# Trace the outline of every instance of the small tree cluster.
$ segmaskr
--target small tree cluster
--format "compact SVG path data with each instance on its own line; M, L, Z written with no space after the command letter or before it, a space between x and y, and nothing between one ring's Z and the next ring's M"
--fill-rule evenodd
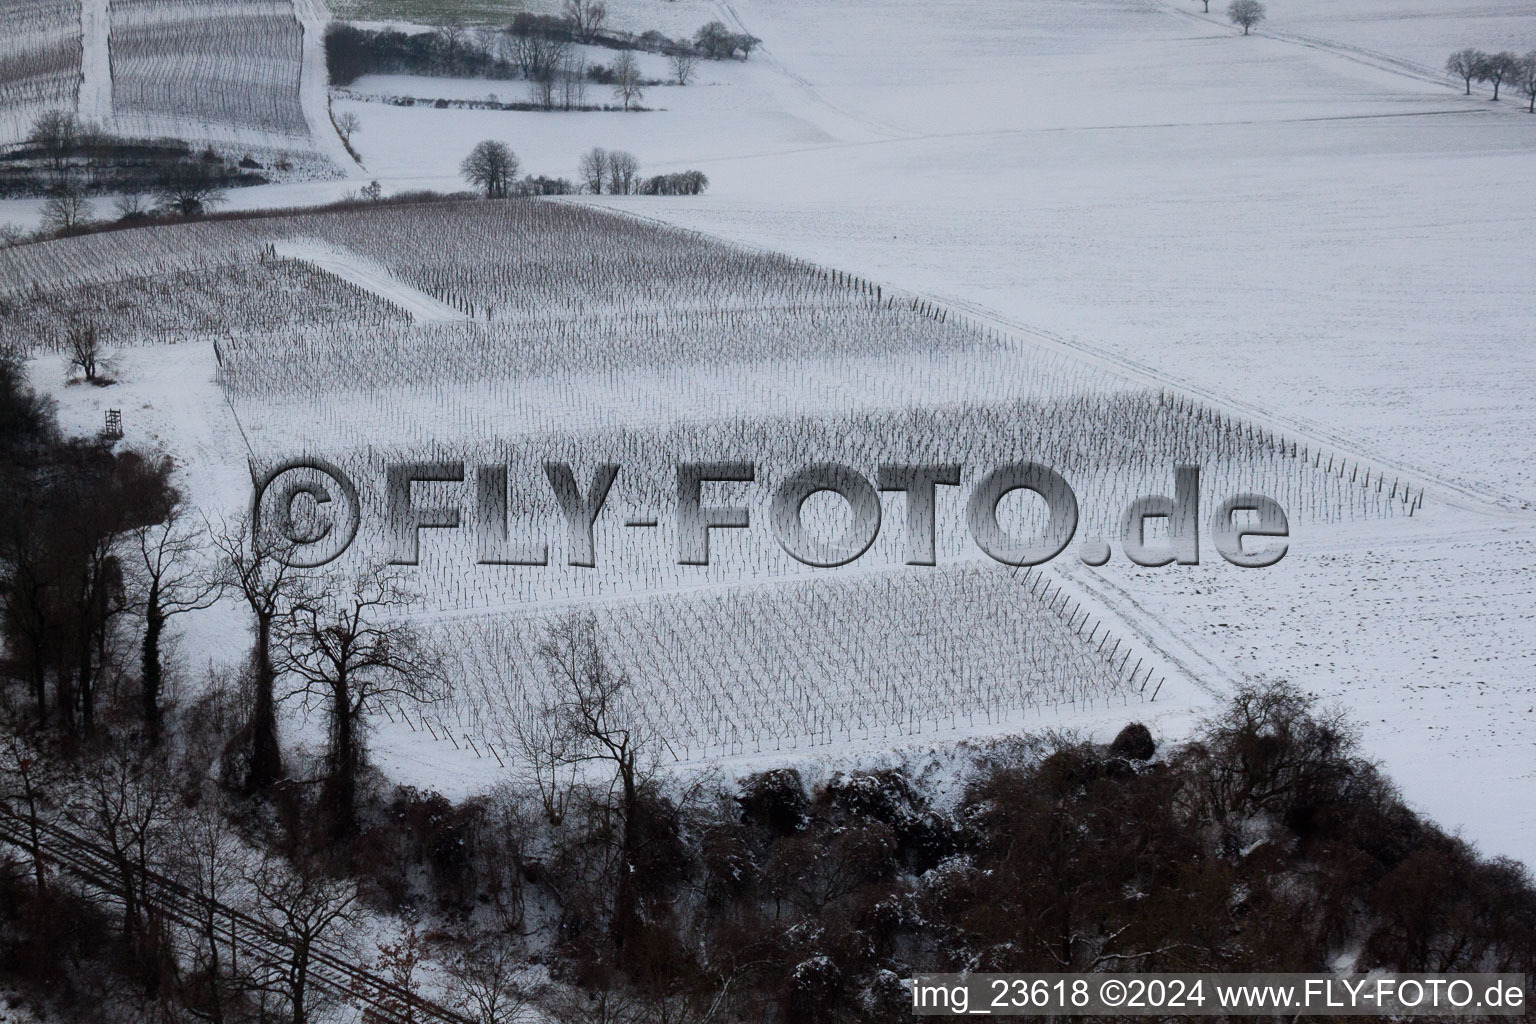
M596 146L579 159L579 180L586 190L593 194L608 194L623 195L635 192L640 181L638 174L638 161L632 153L619 150L607 150Z
M731 59L739 54L741 59L746 60L760 43L759 38L743 33L733 33L723 22L713 20L698 30L693 41L694 48L700 56L715 60Z
M645 179L641 184L637 192L646 195L700 195L708 188L708 180L702 171L689 171L655 176Z
M1466 48L1451 54L1446 63L1447 72L1463 81L1466 95L1470 95L1472 82L1488 84L1492 86L1492 99L1497 102L1501 85L1507 81L1514 83L1521 94L1529 100L1528 110L1536 114L1536 49L1521 56L1509 51L1489 53L1473 48Z

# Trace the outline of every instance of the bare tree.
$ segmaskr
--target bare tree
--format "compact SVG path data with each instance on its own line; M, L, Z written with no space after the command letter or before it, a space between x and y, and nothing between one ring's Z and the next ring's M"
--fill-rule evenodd
M365 731L368 719L387 698L426 702L440 699L444 689L439 659L411 625L388 619L413 597L398 571L379 566L359 574L349 593L337 599L316 591L297 598L280 628L281 667L299 681L298 695L324 704L328 718L327 782L323 797L331 817L330 832L332 839L345 839L356 829L356 785L365 763Z
M523 1024L541 1019L533 1004L530 996L517 985L516 980L521 964L513 947L505 941L497 938L489 938L460 953L447 967L454 1003L477 1024Z
M165 212L187 217L199 216L212 206L225 201L226 194L218 179L204 162L199 160L182 160L164 172L158 182L155 195L158 208Z
M652 752L630 706L631 686L628 676L613 667L602 648L595 618L589 614L574 614L550 624L538 652L555 689L549 708L557 740L553 751L560 763L577 766L607 764L619 793L619 819L615 844L618 855L611 936L615 948L622 949L635 924L636 900L633 873L640 838L634 825L641 802L642 788L652 767L646 760Z
M613 92L622 101L625 111L629 110L632 104L643 98L643 89L641 85L641 76L638 64L632 52L626 50L614 61L613 70L615 83Z
M441 58L451 73L459 71L464 58L468 40L466 30L462 25L451 19L451 15L446 15L437 22L434 34L435 40Z
M167 781L164 763L156 756L146 756L125 746L110 746L105 752L84 762L80 783L64 815L81 834L106 849L114 888L123 905L123 932L151 992L166 966L166 936L147 895L148 875L164 867L169 852L175 796Z
M65 169L68 158L78 142L80 128L77 118L73 113L62 110L50 110L39 114L32 123L27 139L30 144L37 147L47 159L53 171L58 174Z
M511 46L514 59L526 79L533 83L536 103L546 99L552 92L559 69L567 60L571 48L568 40L543 34L529 24L516 24L511 34ZM551 102L545 102L546 109L550 106Z
M578 51L563 59L560 65L559 80L561 84L562 104L565 110L579 109L585 104L586 70L585 58Z
M269 958L259 965L270 976L264 987L279 994L288 1003L290 1024L308 1024L313 1006L309 972L315 953L322 951L344 954L349 931L358 919L360 894L354 881L327 877L316 864L306 861L292 868L275 856L265 860L245 877L256 893L256 917L284 938L284 943L272 945Z
M519 753L516 769L520 782L528 784L537 793L544 816L551 826L558 827L564 822L579 775L579 767L566 759L567 739L564 723L554 706L530 709L526 714L515 716L510 724L510 741Z
M66 353L71 367L79 369L87 381L95 382L98 378L99 365L103 355L102 330L94 320L82 317L71 317L64 326Z
M1536 113L1536 50L1532 50L1519 59L1516 71L1516 81L1521 94L1527 97L1530 102L1527 112Z
M43 225L47 230L56 234L67 233L78 229L91 221L94 214L94 207L74 182L62 181L51 189L41 211Z
M692 79L695 71L696 57L692 50L680 48L669 55L669 63L675 79L680 86L686 86Z
M253 690L251 720L246 729L246 764L244 783L249 792L264 792L281 776L283 768L276 721L274 630L290 599L300 592L305 577L288 563L286 556L292 546L271 531L257 528L251 517L242 517L212 532L212 543L218 549L220 581L244 599L256 623L252 660Z
M504 143L492 140L486 140L477 144L461 165L461 174L470 183L484 192L487 198L505 198L509 193L519 168L519 162L515 155Z
M565 0L562 10L565 17L571 24L574 32L583 43L591 43L606 21L607 11L605 4L599 0Z
M134 531L138 556L132 569L140 584L144 629L141 645L141 709L148 738L152 745L159 741L163 724L162 692L163 682L162 636L171 617L210 607L223 592L223 580L198 562L198 554L206 549L207 534L206 523L193 523L179 499L164 522L140 527Z
M364 1004L362 1016L363 1024L392 1024L397 1021L414 1022L418 1020L414 1001L421 997L421 981L418 972L427 959L426 944L415 920L410 920L400 941L392 943L376 942L377 954L372 969L373 974L385 978L394 988L375 992L370 983L358 979L354 984L353 995L362 997Z
M142 220L150 214L150 205L143 193L130 192L119 195L114 201L114 211L119 221L131 221Z
M200 995L198 1016L215 1024L225 1024L230 1010L247 986L237 974L235 961L225 957L225 949L234 939L226 934L233 923L226 919L227 909L245 901L246 887L243 882L254 866L255 858L226 823L221 793L209 784L197 791L197 803L178 812L173 825L170 856L176 879L198 897L191 905L191 920L185 924L185 957L192 966Z
M1512 78L1517 75L1519 62L1513 53L1502 51L1494 54L1484 54L1477 67L1476 74L1477 81L1490 83L1493 88L1492 101L1498 101L1500 85L1507 78Z
M1450 55L1446 63L1447 72L1463 79L1465 87L1465 94L1470 96L1470 84L1476 77L1481 63L1487 56L1484 52L1473 48L1465 48Z
M595 147L581 156L579 164L579 175L584 186L593 194L601 194L608 176L609 157L606 150L599 147Z
M361 120L355 112L347 111L333 118L333 124L344 143L350 151L352 136L362 128Z
M28 852L31 856L36 892L41 896L47 888L45 863L42 852L42 828L49 823L55 812L54 799L59 790L60 773L43 749L30 738L9 730L0 749L0 798L7 812L26 821L28 833Z
M638 162L634 155L625 151L611 151L608 155L609 178L610 192L614 194L629 194L634 191L638 172Z
M1266 11L1264 5L1257 0L1232 0L1228 8L1228 15L1232 23L1242 27L1244 36L1248 35L1253 27L1265 19Z

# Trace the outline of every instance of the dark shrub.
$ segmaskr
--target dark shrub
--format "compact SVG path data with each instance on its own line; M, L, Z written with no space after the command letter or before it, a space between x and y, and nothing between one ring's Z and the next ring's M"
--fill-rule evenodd
M1148 761L1155 755L1156 744L1148 728L1140 723L1131 723L1124 727L1113 740L1110 747L1110 755L1130 760Z
M809 803L798 771L791 768L772 770L748 777L743 783L743 790L735 799L741 808L743 821L760 826L777 836L790 835L805 824Z

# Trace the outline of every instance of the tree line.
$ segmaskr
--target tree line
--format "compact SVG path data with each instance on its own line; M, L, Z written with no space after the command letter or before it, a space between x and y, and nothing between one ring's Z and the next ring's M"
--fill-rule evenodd
M578 182L534 176L519 179L520 160L507 144L494 140L486 140L477 144L461 165L461 176L487 198L495 199L518 195L545 195L568 194L585 191L591 194L698 195L707 189L709 181L702 171L689 171L645 177L640 176L638 160L631 152L594 147L579 158Z
M396 73L527 80L532 101L546 109L579 109L586 84L617 85L626 77L642 84L663 84L658 80L641 82L634 51L654 52L666 57L675 84L686 85L693 79L699 60L747 59L760 43L753 35L732 32L718 20L702 27L692 39L671 39L654 31L631 37L605 33L606 8L594 0L568 0L564 13L558 16L521 13L506 28L482 27L470 30L456 24L445 24L431 32L409 34L391 29L374 30L343 23L334 24L326 31L325 46L332 84L347 85L364 75ZM579 45L602 45L619 52L610 64L589 61Z
M186 217L198 214L221 199L226 188L267 183L265 168L248 154L236 162L221 155L210 146L197 153L177 140L134 142L112 136L82 122L71 112L51 109L36 116L24 142L9 154L0 170L0 193L44 195L43 229L50 234L70 233L88 224L96 215L92 195L117 193L117 214L124 219L141 220L154 215Z
M1529 100L1528 112L1536 113L1536 49L1521 56L1509 51L1489 53L1473 48L1466 48L1449 55L1445 66L1448 73L1464 81L1465 95L1471 95L1472 82L1492 85L1492 99L1497 102L1501 85L1506 82L1512 83L1523 97Z

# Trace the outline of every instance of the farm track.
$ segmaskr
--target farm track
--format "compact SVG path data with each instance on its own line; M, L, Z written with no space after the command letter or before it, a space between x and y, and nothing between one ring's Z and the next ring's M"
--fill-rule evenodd
M464 321L471 319L468 315L399 279L382 267L360 255L338 246L313 244L289 241L272 242L272 248L278 258L298 260L364 289L409 314L416 323Z
M110 57L110 0L81 0L82 51L82 74L78 94L79 117L83 122L110 127L113 122L113 102Z
M300 78L300 101L315 149L344 173L354 168L361 170L363 166L350 153L337 132L330 113L329 81L323 38L325 30L330 21L330 15L322 0L292 0L294 13L302 29L302 54Z
M379 1024L474 1024L470 1019L358 967L323 948L313 948L308 976L315 984L363 1006ZM234 948L263 957L291 955L291 944L286 936L240 910L204 897L163 874L134 867L140 884L137 897L179 925L202 928L199 916L212 909L223 921L214 927ZM0 811L0 839L30 855L34 852L32 832L38 832L37 852L40 857L94 889L118 899L123 898L116 879L122 868L109 850L53 824L5 811ZM394 1007L401 1002L411 1009L403 1016Z

